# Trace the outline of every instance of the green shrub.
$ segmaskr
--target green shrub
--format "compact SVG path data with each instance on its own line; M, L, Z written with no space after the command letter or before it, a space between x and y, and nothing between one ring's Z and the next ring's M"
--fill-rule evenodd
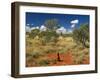
M82 64L84 57L85 54L83 53L78 53L80 54L76 54L74 58L75 65L76 64Z
M38 52L33 51L32 56L34 58L38 58L42 55Z
M40 66L46 66L51 62L48 60L41 60L39 63Z

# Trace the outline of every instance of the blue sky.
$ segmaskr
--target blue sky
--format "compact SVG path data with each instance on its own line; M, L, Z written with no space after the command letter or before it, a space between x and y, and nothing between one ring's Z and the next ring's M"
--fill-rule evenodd
M49 19L58 19L59 25L62 26L67 29L71 29L71 24L72 26L71 21L76 20L78 20L78 23L74 25L77 27L80 27L81 24L88 23L89 25L89 15L80 15L76 14L78 15L68 14L59 14L45 13L38 13L30 12L26 12L26 24L24 25L28 26L29 25L31 27L35 26L34 27L38 26L41 27L39 26L44 25L44 22Z

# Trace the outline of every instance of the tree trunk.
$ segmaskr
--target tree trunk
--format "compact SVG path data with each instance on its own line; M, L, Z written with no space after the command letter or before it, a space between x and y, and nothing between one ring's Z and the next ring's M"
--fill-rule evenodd
M88 47L86 45L86 41L87 40L83 39L83 46L86 47Z

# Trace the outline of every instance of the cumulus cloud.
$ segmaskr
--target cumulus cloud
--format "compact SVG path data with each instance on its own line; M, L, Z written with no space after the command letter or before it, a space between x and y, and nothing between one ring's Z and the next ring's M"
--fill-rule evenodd
M26 26L26 32L30 32L35 29L39 29L38 25L37 27L31 27L31 28L28 26Z
M75 26L75 24L73 24L72 23L71 28L74 28Z
M47 29L43 24L40 28L40 31L46 31Z
M79 20L77 18L76 20L72 20L71 23L72 24L78 24L79 22Z
M39 26L35 27L31 27L31 30L38 29L39 29Z
M29 29L33 30L37 28L36 27L32 27Z
M58 28L58 30L57 28L56 33L60 34L63 33L61 34L66 34L67 32L66 28L62 27Z
M73 24L71 26L71 28L75 28L76 24L80 23L79 22L79 20L77 19L73 20L69 23Z

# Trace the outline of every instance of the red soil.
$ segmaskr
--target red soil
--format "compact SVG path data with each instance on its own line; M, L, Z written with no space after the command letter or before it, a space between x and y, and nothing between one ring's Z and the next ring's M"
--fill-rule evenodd
M58 57L57 54L53 53L50 54L50 53L46 55L41 57L42 59L40 60L45 60L43 59L48 60L50 61L48 65L49 66L55 66L68 65L78 65L76 64L75 64L73 59L72 52L70 51L66 52L68 53L60 54L60 61L57 60ZM32 61L26 61L26 66L29 67L33 67L38 66L40 65L36 65L34 59L30 60ZM85 57L82 63L83 64L89 64L89 59Z
M87 58L85 57L83 61L83 64L89 64L89 58Z
M71 53L67 53L65 54L60 54L60 60L62 61L58 61L54 64L50 63L51 67L53 64L53 66L66 65L72 65L73 63L73 59ZM53 59L51 60L56 59L57 59L57 54L48 54L48 59Z

